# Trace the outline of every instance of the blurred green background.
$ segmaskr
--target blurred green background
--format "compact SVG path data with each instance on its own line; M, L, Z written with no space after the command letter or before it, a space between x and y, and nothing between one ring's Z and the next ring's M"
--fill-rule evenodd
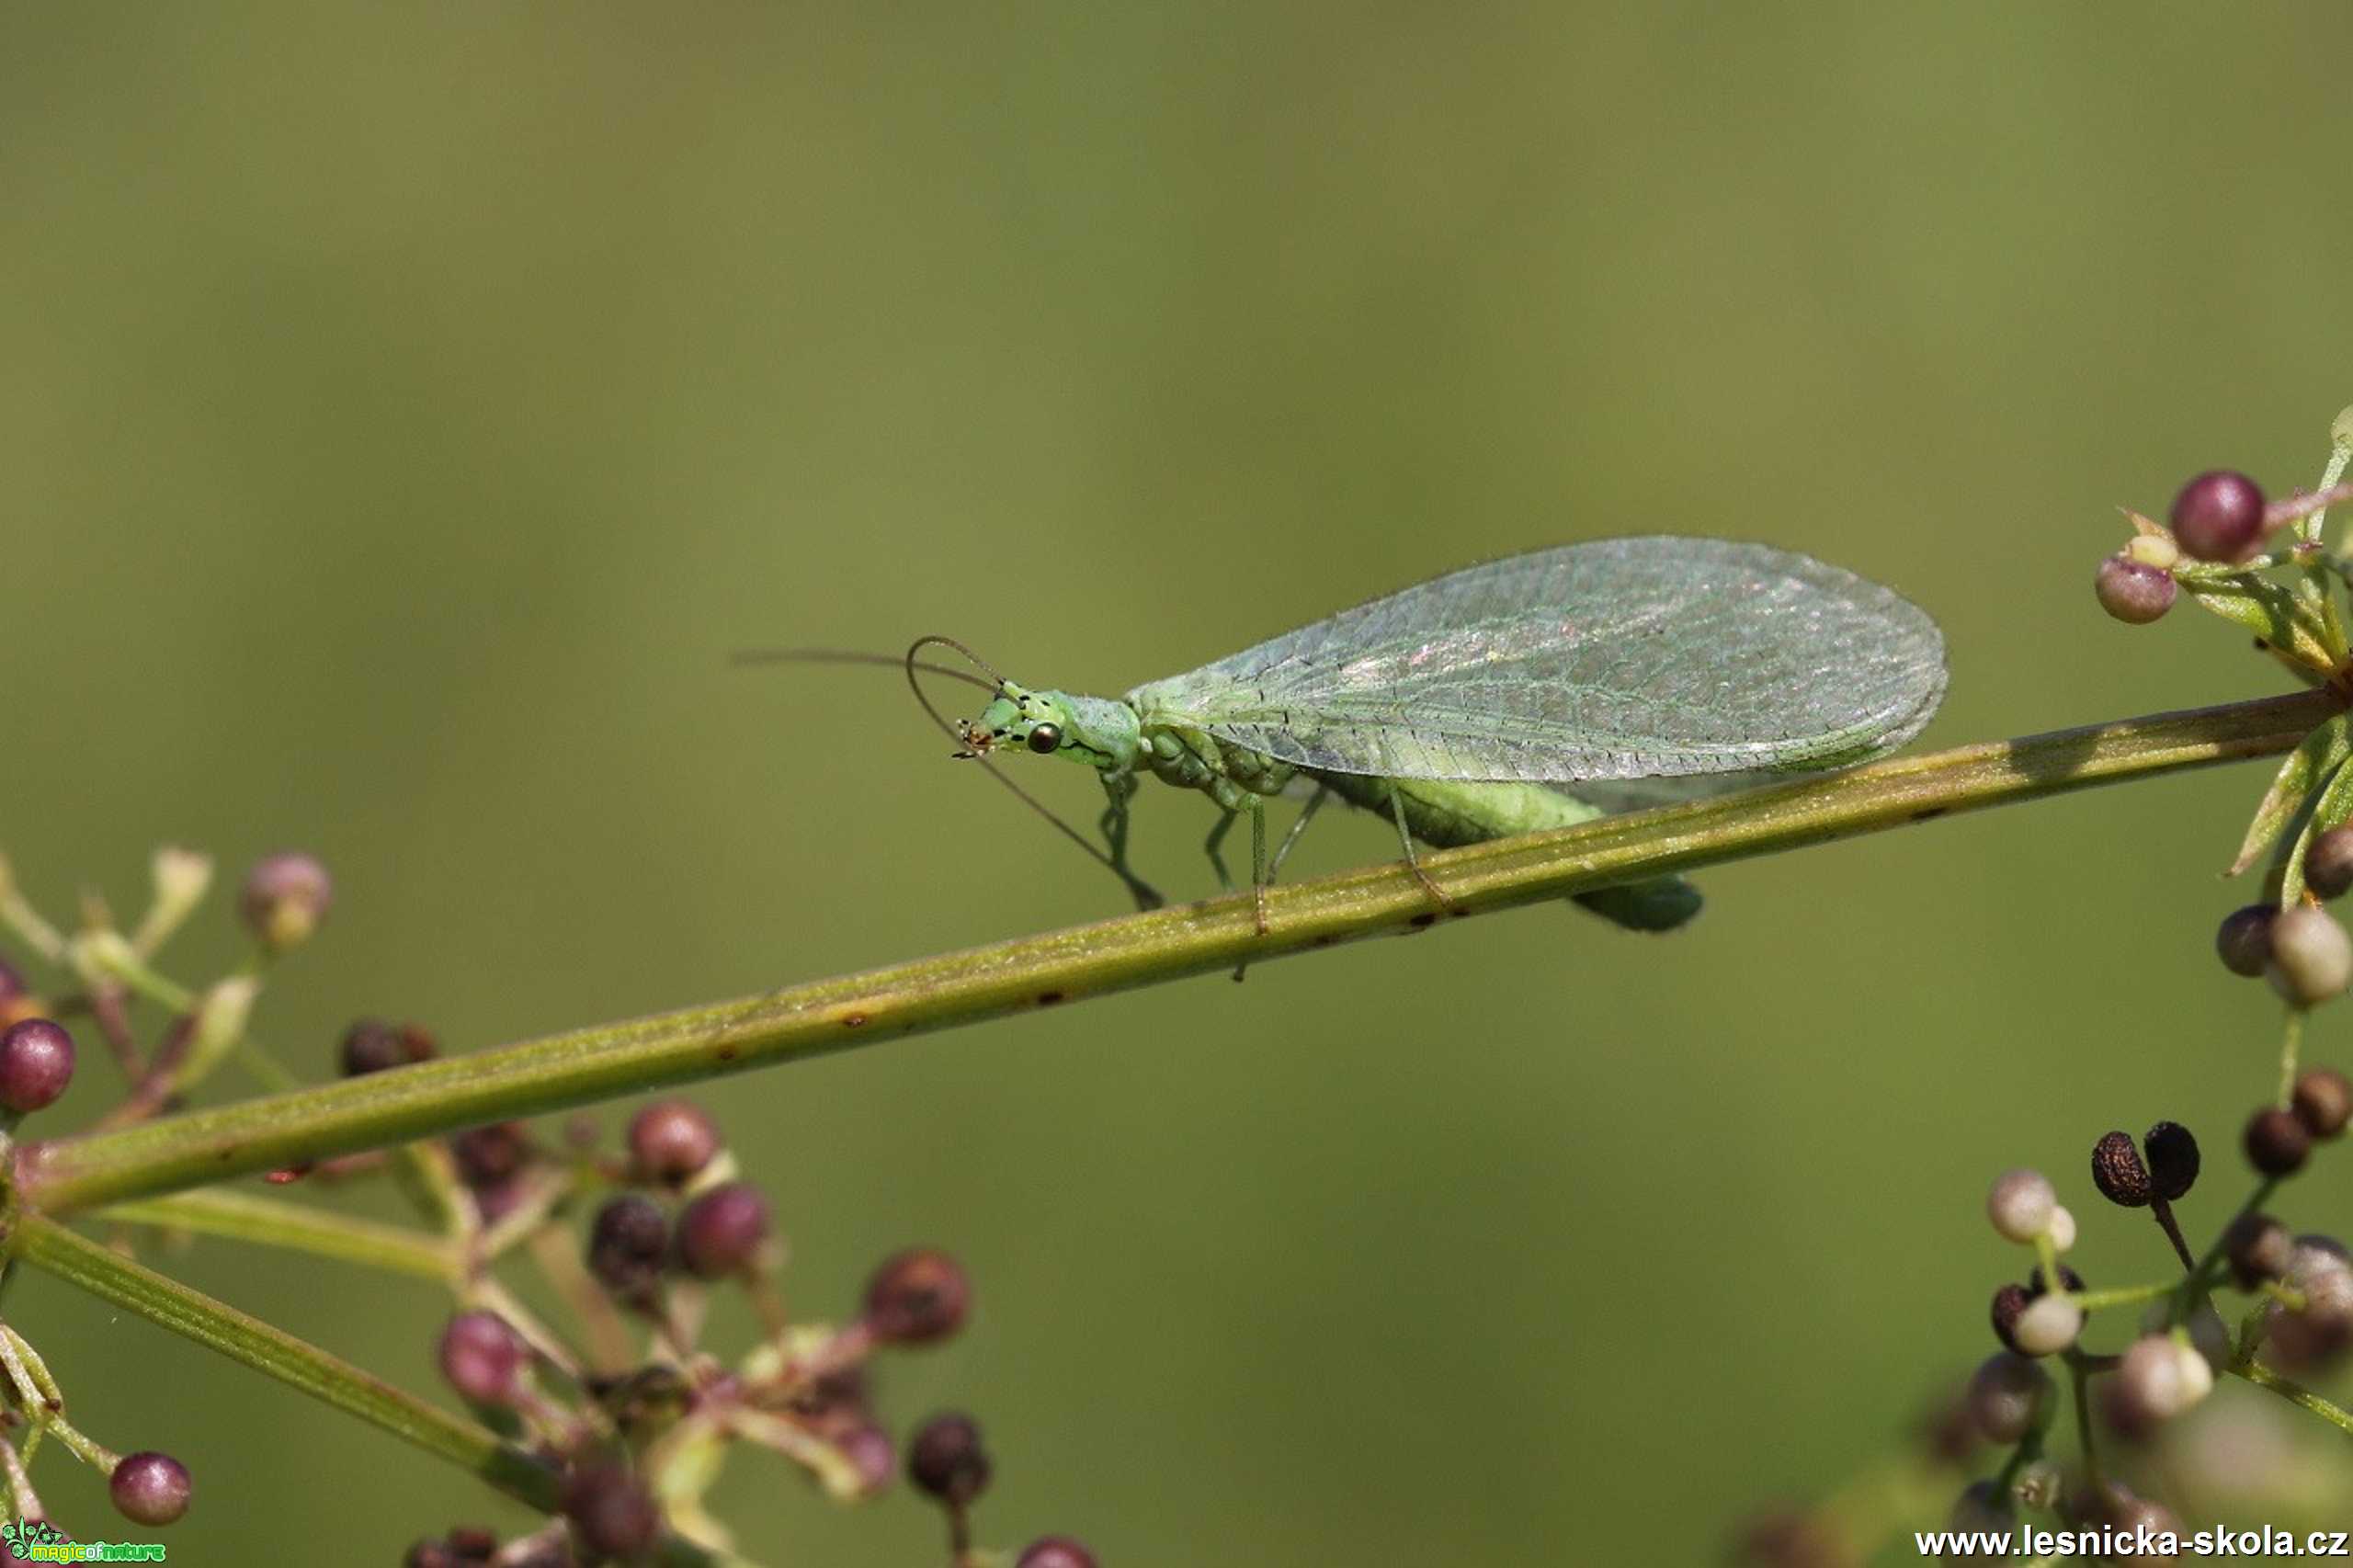
M92 885L135 909L153 845L315 849L339 879L332 924L266 998L260 1031L314 1074L353 1015L421 1018L462 1049L1115 914L1114 884L961 768L887 672L731 670L733 647L811 642L884 650L949 631L1023 679L1114 692L1466 561L1561 540L1661 529L1758 537L1899 585L1947 628L1954 684L1931 746L2259 693L2280 681L2203 617L2131 632L2097 614L2087 585L2125 503L2157 511L2186 473L2220 463L2309 484L2353 381L2345 332L2347 10L2320 2L2268 7L961 6L12 7L0 32L0 576L8 591L0 843L52 910ZM2082 1171L2096 1135L2170 1115L2207 1133L2211 1175L2184 1219L2209 1234L2243 1192L2232 1131L2269 1084L2277 1013L2207 956L2222 865L2263 779L2250 767L2143 784L1721 869L1695 928L1652 941L1546 909L727 1080L706 1095L780 1208L803 1310L841 1312L882 1253L934 1240L968 1260L982 1304L963 1339L886 1368L885 1411L975 1410L998 1458L983 1539L1076 1532L1115 1564L1705 1560L1759 1506L1831 1491L1896 1448L1924 1399L1985 1352L1984 1298L2021 1266L1977 1217L1994 1170L2044 1165L2077 1208L2095 1283L2163 1275L2154 1229L2097 1207ZM172 1560L382 1562L450 1521L523 1516L437 1462L61 1286L22 1279L10 1303L103 1441L182 1453L200 1485ZM428 1389L440 1298L350 1270L205 1242L167 1266L391 1377ZM904 1492L849 1512L746 1455L718 1498L765 1562L938 1562L938 1522ZM1172 890L1202 891L1203 803L1156 788L1141 801L1140 864ZM1379 824L1335 816L1302 849L1310 870L1391 854ZM117 1528L87 1471L43 1461L51 1508L86 1535ZM237 951L223 913L172 955L191 980ZM2302 1187L2291 1218L2344 1215L2343 1161ZM1026 778L1091 818L1095 787L1074 769ZM2344 1017L2323 1016L2315 1053L2345 1062ZM111 1087L94 1064L71 1105L95 1115Z

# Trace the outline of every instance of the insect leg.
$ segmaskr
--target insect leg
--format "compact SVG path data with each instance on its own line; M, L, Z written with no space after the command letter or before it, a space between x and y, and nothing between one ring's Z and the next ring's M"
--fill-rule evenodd
M1392 780L1383 780L1392 816L1399 831L1404 863L1413 875L1441 907L1452 908L1454 902L1419 865L1404 812L1402 793Z
M1238 810L1226 810L1204 840L1204 848L1214 869L1222 889L1232 891L1233 884L1222 853L1222 842L1240 814Z
M1133 874L1128 866L1126 846L1130 818L1129 804L1140 783L1132 773L1101 775L1108 803L1098 823L1109 851L1108 865L1129 888L1140 911L1160 907L1165 902L1155 890Z
M1320 782L1278 847L1268 866L1267 880L1270 885L1279 875L1279 868L1330 792L1328 786Z

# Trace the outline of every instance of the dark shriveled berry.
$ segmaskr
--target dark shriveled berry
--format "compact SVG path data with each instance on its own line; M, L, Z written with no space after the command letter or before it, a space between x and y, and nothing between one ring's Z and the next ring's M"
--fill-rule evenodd
M2169 517L2173 532L2183 551L2203 561L2236 563L2256 555L2264 535L2266 502L2262 491L2250 477L2234 471L2209 471L2191 479L2177 495Z
M2266 1213L2246 1213L2234 1219L2225 1232L2224 1240L2234 1280L2243 1290L2253 1290L2265 1280L2283 1278L2293 1261L2294 1241L2283 1223Z
M338 1065L344 1076L358 1076L428 1059L436 1053L436 1042L428 1032L415 1025L397 1025L380 1019L365 1018L355 1021L346 1031L338 1044Z
M119 1513L139 1524L153 1527L167 1526L184 1517L191 1501L192 1481L185 1466L170 1456L157 1451L141 1451L121 1457L109 1477L109 1496Z
M586 1258L588 1271L603 1285L621 1297L634 1299L647 1295L658 1281L670 1247L668 1219L655 1202L638 1194L624 1194L607 1200L597 1211L591 1222Z
M2132 1208L2147 1206L2154 1193L2150 1174L2130 1133L2113 1130L2098 1140L2092 1153L2091 1169L2094 1184L2105 1199L2120 1206Z
M2222 921L2215 935L2216 952L2226 969L2241 977L2256 978L2263 975L2271 957L2270 928L2279 910L2276 904L2257 903L2238 908Z
M1072 1538L1062 1536L1049 1536L1033 1542L1022 1551L1016 1563L1016 1568L1097 1568L1097 1559L1086 1546Z
M2173 606L2178 590L2170 572L2117 555L2103 559L2096 571L2095 588L2097 600L2109 617L2129 625L2147 624L2161 619Z
M2194 1135L2182 1124L2169 1120L2154 1123L2142 1140L2155 1197L2168 1202L2179 1200L2193 1187L2200 1168L2200 1155Z
M526 1346L506 1320L488 1311L461 1312L451 1319L439 1341L438 1362L443 1375L460 1395L477 1403L502 1404L513 1398L527 1358Z
M678 1259L690 1273L707 1280L740 1274L751 1266L769 1233L768 1202L757 1188L747 1183L733 1182L713 1188L690 1202L680 1217L677 1234Z
M594 1554L627 1559L645 1551L653 1543L660 1529L660 1514L649 1491L633 1473L615 1464L588 1464L575 1470L563 1489L563 1512L572 1520L582 1545Z
M968 1416L951 1413L934 1416L917 1430L908 1449L907 1476L919 1490L952 1506L963 1506L981 1494L988 1483L993 1466L983 1449L979 1426Z
M2278 1177L2292 1174L2302 1167L2309 1154L2311 1135L2291 1112L2273 1107L2260 1109L2248 1120L2244 1136L2245 1150L2251 1164L2262 1175Z
M864 1297L863 1322L876 1341L904 1346L932 1343L955 1334L961 1326L971 1309L971 1285L962 1267L950 1255L936 1249L917 1248L900 1252L886 1259L870 1278Z
M2032 1298L2022 1285L2012 1283L1999 1287L1991 1301L1989 1319L1995 1334L2006 1348L2016 1351L2019 1348L2014 1335L2015 1325Z
M2353 1114L2353 1084L2342 1074L2328 1068L2310 1068L2300 1074L2293 1086L2291 1107L2294 1115L2315 1141L2330 1141L2341 1136Z
M36 1017L20 1020L0 1033L0 1105L19 1114L37 1110L55 1102L70 1084L75 1062L75 1045L67 1030L50 1019Z
M649 1104L636 1112L628 1125L627 1141L636 1170L646 1179L670 1185L680 1184L700 1172L717 1153L721 1142L715 1123L701 1108L685 1099L670 1099Z

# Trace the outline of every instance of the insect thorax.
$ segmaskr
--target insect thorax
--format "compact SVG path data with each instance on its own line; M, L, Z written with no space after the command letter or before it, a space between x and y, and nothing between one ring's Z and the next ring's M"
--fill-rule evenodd
M1269 796L1279 793L1295 772L1293 766L1226 742L1190 727L1147 722L1142 728L1142 756L1144 767L1163 781L1180 788L1202 790L1228 811L1241 808L1249 795Z

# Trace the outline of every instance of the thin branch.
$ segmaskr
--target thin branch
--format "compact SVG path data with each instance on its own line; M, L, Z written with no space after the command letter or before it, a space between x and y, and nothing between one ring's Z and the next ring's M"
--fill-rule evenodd
M552 1512L559 1504L557 1475L475 1422L448 1414L325 1351L159 1274L39 1215L19 1214L6 1244L14 1256L381 1427L471 1472L489 1484L543 1512Z
M1390 863L1277 889L1267 897L1268 935L1256 936L1248 894L1169 908L783 989L765 997L710 1005L374 1074L158 1121L33 1144L19 1156L19 1190L29 1206L54 1215L261 1171L956 1026L1437 923L1427 894L1403 868ZM1949 814L2225 761L2286 753L2337 707L2325 691L2134 719L1904 758L1749 791L1424 857L1422 863L1466 915L1873 832Z
M196 1190L118 1203L97 1212L97 1219L192 1232L289 1249L441 1282L453 1280L461 1273L457 1251L445 1241L420 1231L257 1195L222 1188Z

